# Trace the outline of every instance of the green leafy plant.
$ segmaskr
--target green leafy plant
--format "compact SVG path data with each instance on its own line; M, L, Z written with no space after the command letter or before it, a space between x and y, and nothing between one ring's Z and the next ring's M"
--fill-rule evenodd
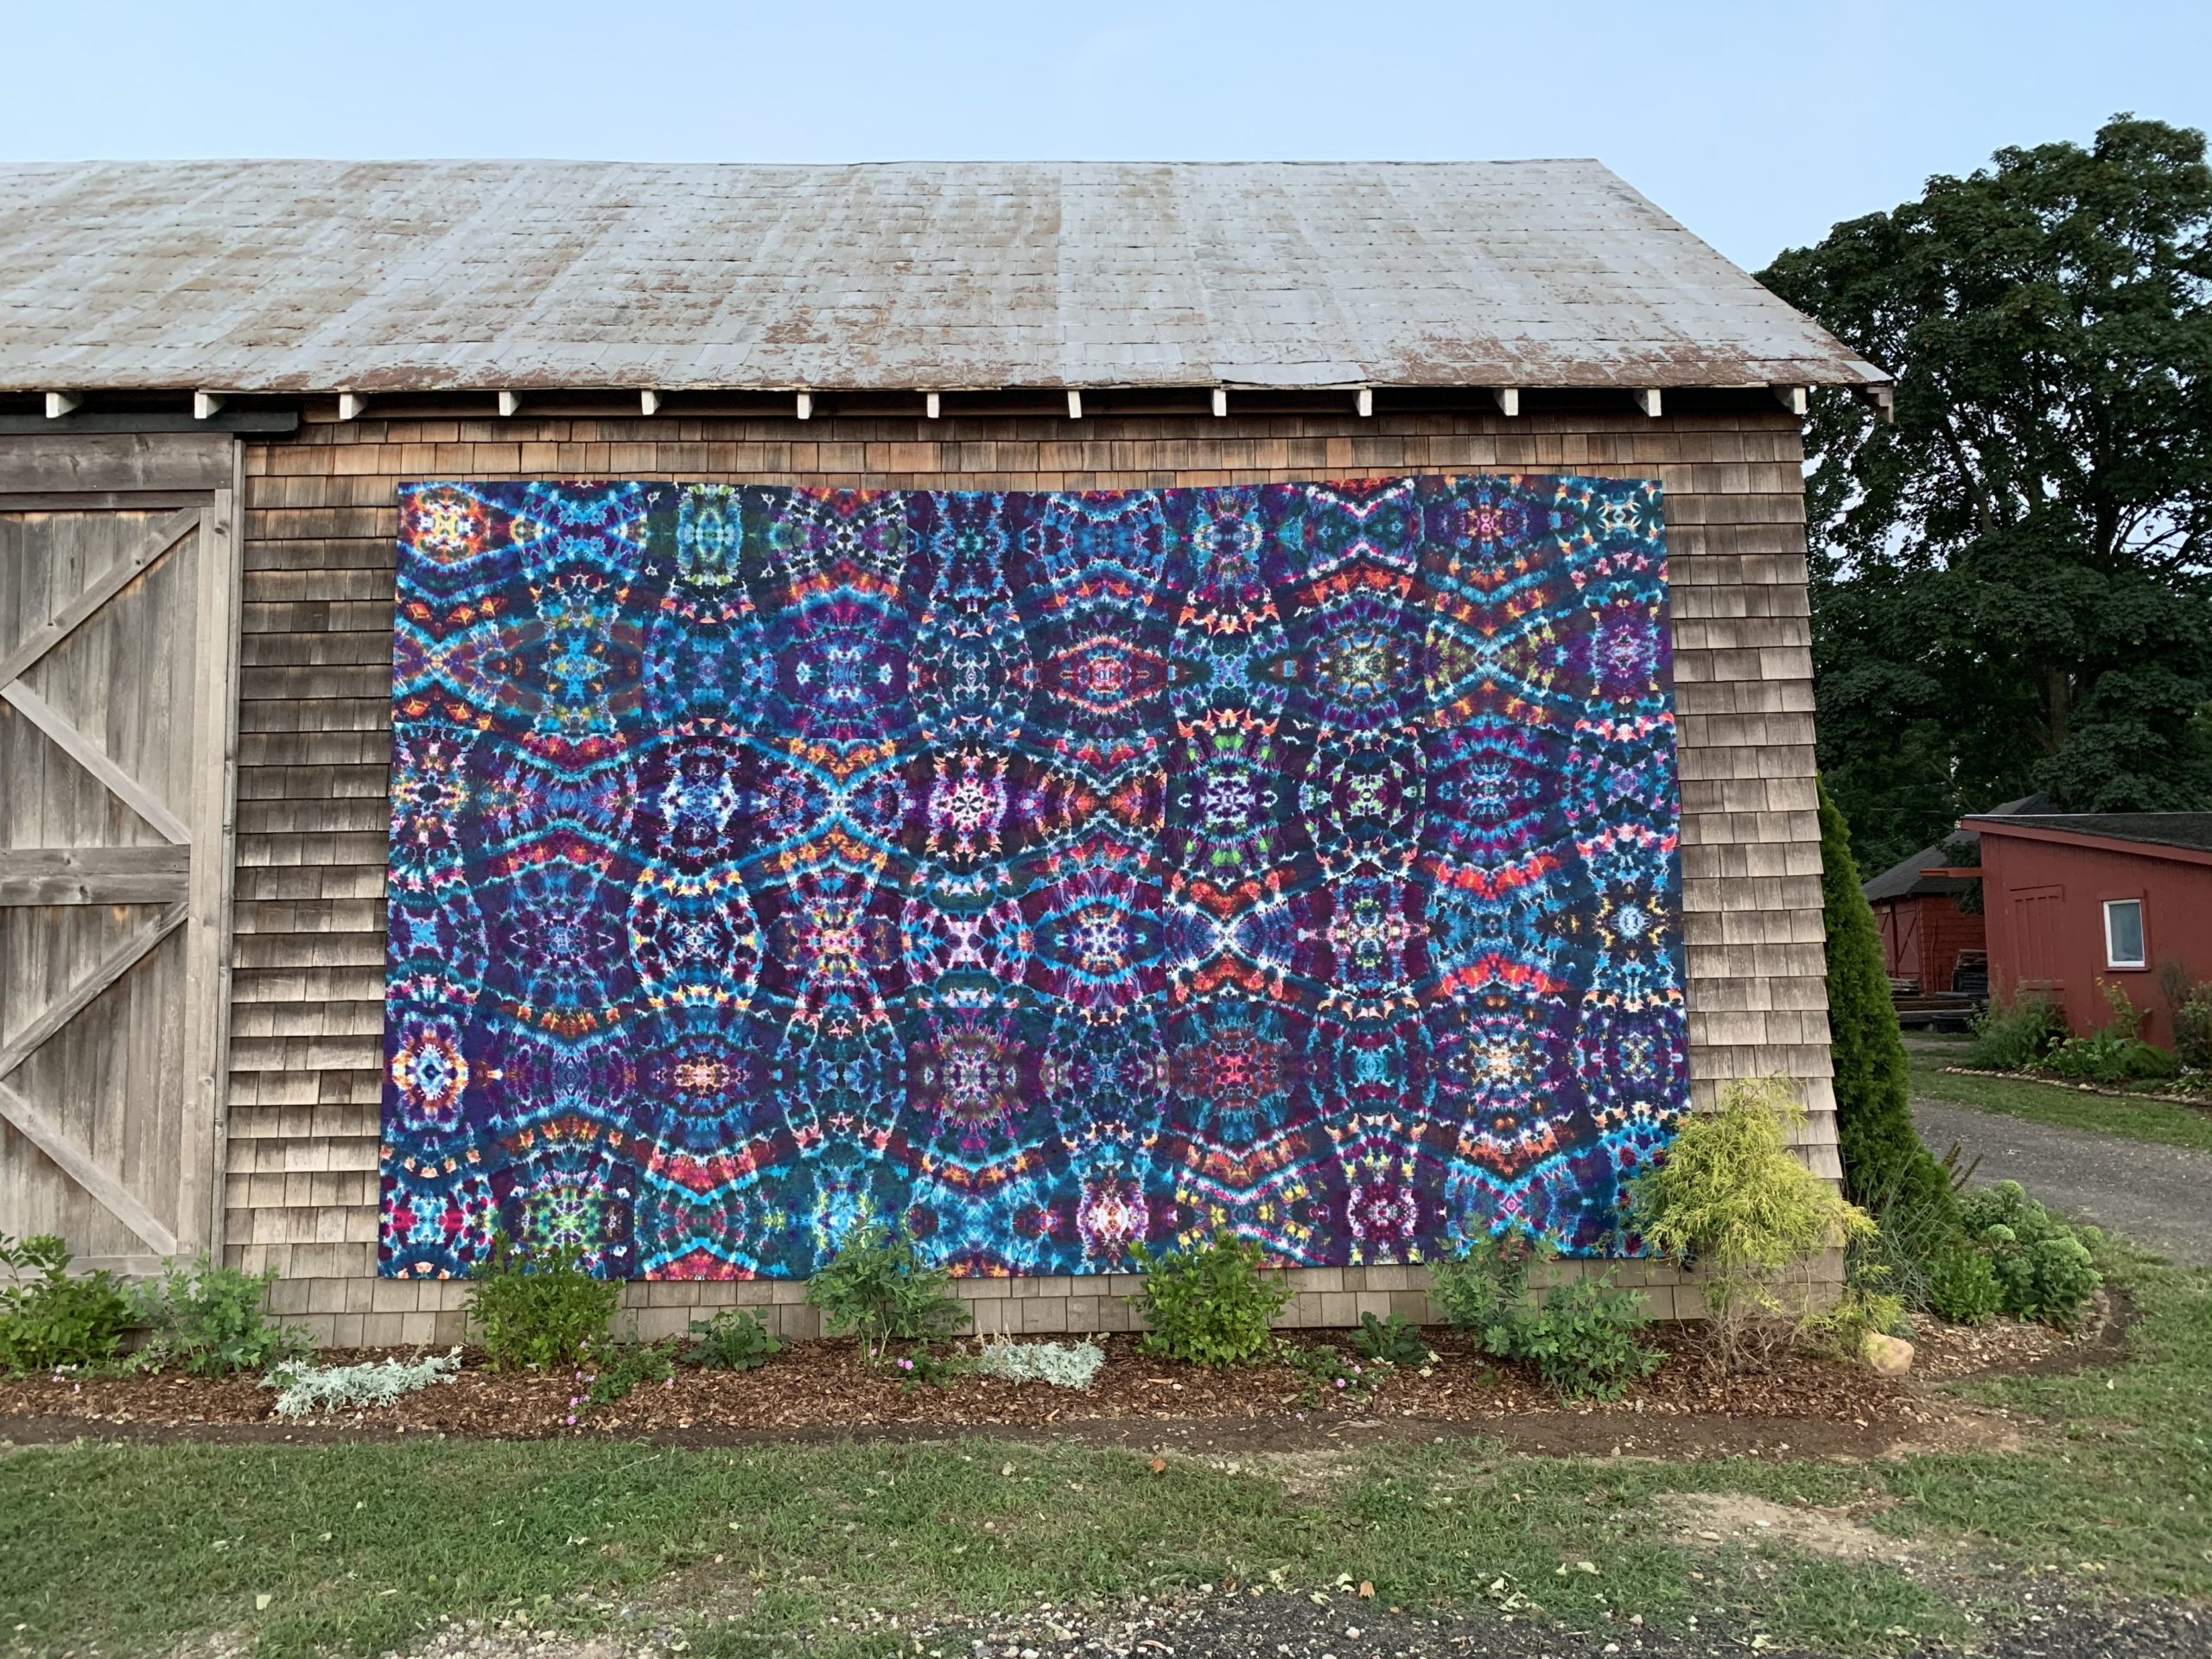
M1974 1306L1974 1266L1987 1271L1980 1255L1967 1243L1958 1214L1957 1199L1980 1160L1964 1160L1961 1146L1955 1142L1937 1162L1948 1183L1942 1204L1930 1203L1923 1193L1879 1191L1869 1195L1866 1207L1875 1220L1877 1231L1847 1241L1847 1279L1851 1283L1878 1283L1884 1292L1899 1297L1908 1313L1928 1313L1953 1322L1960 1322L1961 1310Z
M1595 1274L1555 1287L1540 1300L1529 1283L1532 1266L1550 1257L1549 1250L1518 1233L1471 1240L1459 1255L1433 1268L1431 1294L1454 1328L1466 1331L1492 1356L1532 1364L1543 1382L1566 1397L1618 1398L1630 1382L1656 1370L1663 1357L1644 1341L1649 1319L1643 1298Z
M1332 1401L1363 1402L1373 1393L1390 1368L1387 1362L1348 1357L1332 1344L1285 1344L1281 1351L1282 1360L1306 1380L1302 1396L1308 1406Z
M1149 1325L1141 1344L1147 1352L1208 1367L1245 1366L1266 1357L1273 1344L1271 1321L1293 1296L1287 1286L1259 1276L1265 1258L1256 1243L1221 1233L1199 1248L1156 1256L1138 1245L1131 1251L1144 1277L1144 1288L1135 1305Z
M1983 1323L2004 1309L2004 1295L1989 1255L1961 1237L1923 1263L1924 1306L1936 1316L1949 1323L1971 1325Z
M1645 1341L1649 1318L1643 1296L1613 1285L1609 1275L1594 1274L1552 1288L1520 1330L1517 1351L1505 1357L1532 1362L1541 1379L1565 1398L1618 1399L1631 1382L1654 1372L1663 1356Z
M0 1234L0 1264L22 1278L0 1287L0 1370L13 1373L102 1363L113 1359L130 1317L130 1306L110 1273L104 1269L71 1278L67 1271L72 1255L60 1237L45 1234L20 1241Z
M2037 1067L2069 1034L2063 1014L2051 1001L2037 994L2023 991L2008 1004L1993 998L1974 1021L1974 1039L1963 1058L1966 1065L1979 1070L2021 1071Z
M601 1350L601 1363L579 1369L575 1374L576 1393L569 1399L567 1422L572 1426L591 1410L615 1403L645 1384L672 1385L675 1368L671 1345L664 1344L631 1343Z
M976 1357L956 1348L942 1354L926 1342L915 1344L910 1350L891 1360L890 1364L904 1390L910 1391L918 1387L946 1388L976 1367Z
M976 1367L982 1374L1010 1381L1039 1381L1058 1387L1084 1390L1091 1387L1105 1359L1104 1349L1091 1340L1072 1343L1046 1342L1017 1343L1003 1337L985 1341Z
M1395 1312L1384 1319L1370 1313L1363 1313L1358 1326L1351 1332L1350 1340L1355 1351L1368 1360L1399 1367L1418 1367L1433 1363L1437 1357L1419 1330Z
M473 1274L467 1300L469 1317L479 1329L486 1354L493 1368L543 1370L577 1363L606 1341L608 1323L620 1301L621 1284L591 1275L574 1247L527 1247L501 1236Z
M1803 1119L1785 1079L1770 1078L1732 1083L1715 1111L1694 1114L1681 1122L1662 1160L1631 1183L1631 1211L1646 1242L1678 1263L1700 1269L1711 1322L1713 1358L1725 1370L1740 1369L1764 1357L1787 1333L1781 1291L1784 1280L1817 1251L1874 1233L1872 1218L1842 1197L1789 1151L1784 1131Z
M262 1370L311 1355L315 1346L302 1330L270 1321L264 1306L278 1274L273 1266L257 1275L213 1264L205 1254L188 1266L168 1260L160 1277L134 1287L130 1296L135 1316L149 1330L146 1343L130 1362L137 1370L160 1370L174 1365L198 1376L224 1376L244 1370Z
M1515 1326L1533 1309L1534 1299L1528 1282L1532 1265L1544 1254L1527 1235L1516 1231L1497 1236L1485 1235L1470 1240L1458 1255L1432 1267L1430 1295L1453 1328L1473 1335L1487 1351L1503 1357L1515 1344Z
M2180 963L2169 959L2159 965L2159 983L2168 1006L2170 1021L2174 1036L2174 1055L2181 1065L2194 1071L2212 1071L2212 981L2192 982L2187 969Z
M693 1339L685 1357L692 1363L709 1370L739 1371L757 1368L781 1350L783 1344L756 1313L747 1310L726 1309L709 1320L693 1320L689 1326Z
M2089 1247L2101 1237L2094 1229L2076 1230L2029 1197L2018 1182L2007 1180L1969 1194L1961 1207L1968 1236L1984 1250L2000 1290L2004 1311L2022 1319L2057 1325L2072 1324L2102 1281Z
M880 1222L863 1222L849 1231L834 1255L808 1282L804 1300L822 1312L825 1328L831 1335L858 1334L870 1363L881 1360L892 1339L927 1342L952 1335L968 1320L968 1311L950 1292L949 1274L922 1261L914 1237L903 1227L895 1231Z
M1805 1319L1800 1333L1811 1346L1846 1360L1857 1359L1865 1352L1869 1336L1908 1334L1909 1325L1904 1299L1883 1286L1886 1276L1879 1268L1871 1268L1850 1280L1833 1304Z
M389 1406L405 1395L440 1383L452 1384L461 1368L461 1350L456 1347L445 1356L429 1356L413 1363L392 1359L338 1366L283 1363L262 1379L261 1387L279 1390L272 1412L280 1418L295 1419L344 1409L363 1410Z
M2139 1033L2144 1015L2120 985L2101 978L2098 986L2108 1009L2107 1020L2087 1035L2066 1038L2044 1058L2040 1069L2071 1080L2114 1084L2171 1077L2179 1069L2171 1055L2141 1039Z

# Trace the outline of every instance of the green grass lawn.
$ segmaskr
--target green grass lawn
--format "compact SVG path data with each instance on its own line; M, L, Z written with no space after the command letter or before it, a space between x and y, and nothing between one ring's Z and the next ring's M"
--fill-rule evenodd
M1912 1051L1911 1089L1914 1095L2036 1122L2180 1147L2212 1150L2212 1103L2203 1108L2159 1100L2083 1092L2071 1088L2017 1078L1948 1074L1937 1068L1955 1060L1922 1045Z
M1179 1459L1157 1475L1134 1453L988 1442L694 1450L593 1442L227 1447L79 1445L0 1455L0 1649L152 1654L218 1632L273 1655L405 1651L446 1615L581 1629L677 1628L693 1653L911 1653L903 1631L854 1632L855 1611L913 1616L1122 1599L1233 1579L1304 1596L1370 1579L1384 1604L1484 1603L1522 1596L1578 1630L1637 1613L1662 1628L1723 1616L1732 1631L1856 1652L1969 1633L1968 1616L2027 1593L2212 1595L2212 1402L2201 1381L2212 1363L2212 1278L2135 1262L2126 1270L2145 1316L2118 1370L1980 1385L1979 1395L2040 1421L2025 1452L1862 1465L1535 1459L1466 1440L1227 1469ZM1731 1491L1788 1502L1885 1504L1872 1522L1942 1567L1920 1582L1892 1563L1817 1560L1779 1547L1690 1550L1656 1507L1669 1493Z

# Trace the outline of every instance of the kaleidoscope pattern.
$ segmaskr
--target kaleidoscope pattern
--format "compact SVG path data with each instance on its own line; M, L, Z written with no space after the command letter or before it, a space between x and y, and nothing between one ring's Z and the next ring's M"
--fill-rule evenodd
M1622 1250L1621 1184L1663 1143L1688 1096L1669 626L1659 488L1648 481L1516 475L1112 493L844 493L656 483L424 483L401 491L380 1263L397 1277L466 1274L499 1232L575 1247L597 1273L629 1278L804 1277L862 1215L903 1217L936 1257L963 1274L1053 1274L1123 1268L1130 1245L1173 1246L1231 1229L1292 1266L1414 1262L1513 1226L1581 1254Z

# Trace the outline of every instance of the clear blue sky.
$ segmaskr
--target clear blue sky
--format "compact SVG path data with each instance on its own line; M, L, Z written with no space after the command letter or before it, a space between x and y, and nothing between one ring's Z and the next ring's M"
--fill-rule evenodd
M2014 0L2004 4L1604 4L1596 0L1392 4L1384 0L982 4L948 0L795 0L779 5L551 0L515 5L370 0L204 4L0 0L0 160L226 156L537 156L668 160L836 161L921 158L1489 158L1594 155L1745 265L1915 194L1928 174L1970 170L1999 145L2087 137L2120 109L2199 127L2212 122L2212 3Z

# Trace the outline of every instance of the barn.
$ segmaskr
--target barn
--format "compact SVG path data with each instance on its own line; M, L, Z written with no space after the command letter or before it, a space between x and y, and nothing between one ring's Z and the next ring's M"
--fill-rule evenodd
M960 1278L986 1331L1122 1328L1129 1244L1244 1231L1291 1276L1301 1324L1421 1306L1421 1262L1471 1229L1526 1224L1675 1307L1674 1281L1603 1225L1621 1178L1732 1077L1786 1075L1808 1107L1802 1155L1838 1175L1824 995L1800 418L1814 392L1887 404L1888 382L1598 163L666 166L564 163L99 163L0 167L0 1231L63 1233L83 1260L135 1272L198 1250L278 1274L276 1307L343 1344L456 1338L467 1267L495 1229L572 1240L620 1277L646 1335L737 1301L808 1332L799 1278L856 1214L899 1212Z
M1975 877L1960 874L1943 845L1923 849L1865 883L1862 890L1874 912L1893 995L1908 1023L1924 1020L1946 1007L1938 998L1967 997L1967 1008L1986 991L1986 946Z
M2212 813L2058 813L2028 810L1962 818L1961 829L1980 836L1980 875L1986 896L1991 984L2004 998L2038 995L2058 1007L2070 1031L2084 1035L2112 1023L2109 990L2124 995L2141 1021L2139 1035L2164 1047L2174 1044L2173 1014L2195 986L2212 981Z

